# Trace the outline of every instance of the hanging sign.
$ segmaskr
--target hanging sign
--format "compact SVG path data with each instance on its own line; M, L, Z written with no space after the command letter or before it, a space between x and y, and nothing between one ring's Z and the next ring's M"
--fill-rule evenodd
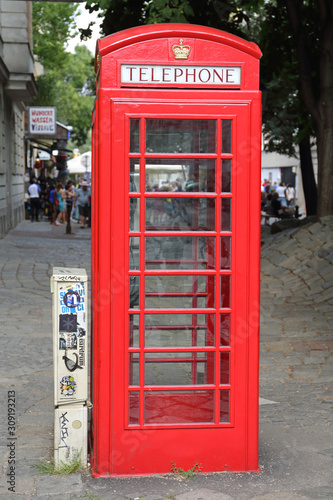
M56 135L56 107L29 107L28 110L29 134L34 135Z
M241 83L241 66L201 66L151 65L126 64L121 64L121 84L140 84L144 86L146 84L169 84L199 85L222 86L239 86Z

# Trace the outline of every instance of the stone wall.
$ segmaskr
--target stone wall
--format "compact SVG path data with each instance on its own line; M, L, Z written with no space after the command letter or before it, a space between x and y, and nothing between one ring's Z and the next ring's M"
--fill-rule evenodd
M24 113L27 104L37 92L33 76L33 60L31 42L31 3L18 0L0 0L0 239L4 236L7 232L18 224L24 215L24 175L25 163L24 140Z

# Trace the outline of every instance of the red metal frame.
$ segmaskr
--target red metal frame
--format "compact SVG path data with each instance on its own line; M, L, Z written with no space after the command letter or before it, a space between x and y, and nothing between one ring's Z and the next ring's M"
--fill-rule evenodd
M92 460L94 476L139 474L169 471L173 460L186 470L197 461L203 464L204 471L231 470L258 470L258 371L260 211L260 94L258 90L258 60L260 52L256 46L216 30L186 25L158 25L131 29L100 41L99 52L102 57L94 128L93 257L93 386ZM190 63L197 64L218 42L228 55L230 64L237 62L243 66L242 89L223 92L210 89L158 89L118 88L120 61L129 62L129 48L132 61L140 61L144 50L152 55L148 61L159 61L156 48L169 46L180 36L196 47ZM216 120L216 152L207 154L165 154L145 152L145 120L149 118L158 118ZM145 160L150 158L177 159L213 159L215 163L215 190L198 192L146 192ZM156 263L156 269L146 268L146 237L209 237L215 239L215 259L211 251L206 259L198 258L198 239L192 239L192 257L180 262L194 264L191 269L162 269L157 266L166 259L150 259L150 264ZM146 227L145 212L146 200L165 200L169 198L184 200L192 199L194 208L203 199L211 208L206 229L194 223L191 231L185 226L169 230L164 226ZM188 328L192 333L192 346L178 346L148 347L145 343L145 317L167 315L176 317L180 314L192 315L192 322L183 324L151 324L147 330L183 331ZM191 385L145 385L145 364L149 358L148 364L190 364ZM192 291L146 291L146 280L152 277L172 277L192 280ZM192 298L192 307L146 308L146 298ZM232 159L232 193L221 193L221 165L223 157ZM132 157L140 161L140 184L138 192L129 193L129 162ZM232 153L221 152L221 120L232 120ZM140 119L140 152L129 152L130 119ZM231 268L220 270L222 236L231 236ZM231 199L231 231L221 231L221 204L223 199ZM130 270L129 243L132 236L140 240L139 269ZM230 313L230 345L220 345L221 313ZM129 199L135 199L140 210L140 231L134 231L130 224ZM129 285L132 276L139 280L139 305L129 309ZM139 317L139 346L134 346L129 317L134 314ZM206 345L197 345L197 330L205 330ZM222 284L227 287L230 303L220 302ZM197 363L204 363L203 382L198 383ZM198 291L198 279L207 276L205 291ZM227 374L221 375L221 364L230 362ZM206 315L205 325L197 324L198 314ZM229 416L227 421L224 407L229 401ZM180 263L179 259L171 258L169 264ZM197 301L205 298L205 308ZM185 413L179 415L180 404ZM208 335L214 329L215 338ZM171 352L180 357L170 358ZM132 411L129 415L130 397Z

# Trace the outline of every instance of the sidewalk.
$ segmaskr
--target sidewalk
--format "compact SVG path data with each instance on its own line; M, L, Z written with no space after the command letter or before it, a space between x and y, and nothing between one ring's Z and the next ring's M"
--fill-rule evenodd
M260 421L260 466L263 471L257 474L233 473L198 474L191 480L184 481L173 475L109 479L92 479L89 472L64 476L39 475L33 466L40 458L53 456L53 373L50 278L53 266L84 267L90 276L90 229L80 230L77 224L72 225L73 234L66 236L66 227L51 226L47 222L33 223L24 221L0 242L0 345L1 353L0 380L1 406L0 463L1 467L0 500L32 499L43 500L77 500L81 498L107 500L143 499L148 500L246 500L333 499L332 383L333 317L333 218L325 218L322 222L273 236L263 233L262 262ZM8 491L7 476L8 470L7 407L9 391L15 391L17 424L15 493Z

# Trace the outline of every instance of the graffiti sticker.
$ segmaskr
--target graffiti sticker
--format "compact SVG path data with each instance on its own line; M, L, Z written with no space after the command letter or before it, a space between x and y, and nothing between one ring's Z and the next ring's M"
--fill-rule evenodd
M83 369L83 367L81 366L81 354L80 356L80 365L79 363L79 357L77 353L73 353L74 357L75 357L75 361L74 361L67 356L67 351L66 354L61 358L64 360L66 368L69 370L67 371L73 372L77 369Z
M74 379L74 377L70 376L63 376L60 382L60 389L61 395L66 396L72 396L76 394L76 385L77 385Z
M66 307L72 308L76 308L80 303L81 299L79 293L75 291L71 290L64 295L63 300L64 303Z
M59 330L65 332L77 332L78 325L77 324L77 315L75 314L60 314L59 317Z
M59 350L73 349L77 349L77 335L76 333L66 332L60 332L59 337Z

